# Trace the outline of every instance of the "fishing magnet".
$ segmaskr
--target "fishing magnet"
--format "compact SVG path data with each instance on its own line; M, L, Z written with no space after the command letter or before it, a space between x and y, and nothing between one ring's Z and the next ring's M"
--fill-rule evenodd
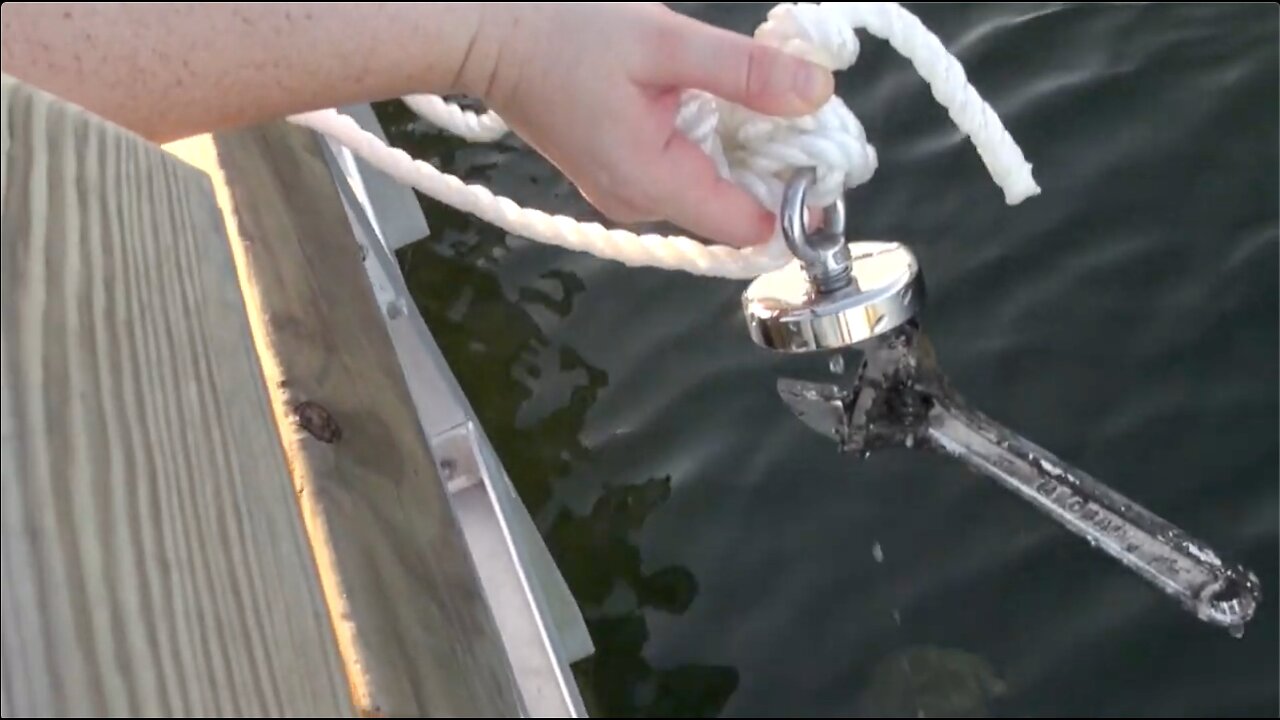
M901 243L871 241L845 242L845 206L842 198L823 209L823 226L813 234L806 231L806 194L817 178L814 169L802 169L793 175L785 189L780 216L783 237L796 259L781 269L757 277L744 292L741 300L751 338L759 345L777 351L796 353L839 349L854 346L885 333L914 318L924 302L925 287L915 255Z

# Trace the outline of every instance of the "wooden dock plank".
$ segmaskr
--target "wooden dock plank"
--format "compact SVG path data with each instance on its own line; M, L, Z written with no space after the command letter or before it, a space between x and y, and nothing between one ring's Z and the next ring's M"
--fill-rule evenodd
M4 75L3 104L2 256L0 260L0 385L2 389L2 642L3 716L350 716L354 704L270 404L222 221L207 177L148 142Z
M170 150L209 173L221 198L276 412L295 429L285 434L285 445L331 605L340 619L337 636L354 684L357 704L364 713L409 716L515 717L523 714L513 674L463 536L431 456L390 337L361 264L358 245L316 138L307 130L279 123L172 144Z

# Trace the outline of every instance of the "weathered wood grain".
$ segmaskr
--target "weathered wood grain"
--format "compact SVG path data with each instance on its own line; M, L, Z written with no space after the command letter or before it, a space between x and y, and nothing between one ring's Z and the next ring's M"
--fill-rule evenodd
M220 216L207 177L151 144L7 76L3 77L3 231L0 291L3 430L2 702L4 715L79 716L350 716L354 706L279 439Z
M359 247L315 137L308 131L282 123L191 139L170 149L210 174L221 198L273 401L282 425L292 423L284 442L331 606L340 618L338 637L362 713L400 716L515 717L522 712L514 678L468 550L423 435L407 384L361 263Z

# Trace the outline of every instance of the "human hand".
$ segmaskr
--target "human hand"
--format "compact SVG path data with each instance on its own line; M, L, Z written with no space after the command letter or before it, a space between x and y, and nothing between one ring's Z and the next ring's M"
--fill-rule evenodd
M617 223L665 220L713 242L741 247L765 242L774 231L776 217L745 191L719 176L710 157L683 136L674 124L682 93L686 89L699 89L765 114L783 116L804 115L818 110L833 93L834 78L828 70L737 34L682 16L660 4L580 4L573 6L558 4L504 4L490 7L476 39L472 62L488 65L485 69L463 68L476 81L472 91L505 120L507 126L566 175L593 206Z

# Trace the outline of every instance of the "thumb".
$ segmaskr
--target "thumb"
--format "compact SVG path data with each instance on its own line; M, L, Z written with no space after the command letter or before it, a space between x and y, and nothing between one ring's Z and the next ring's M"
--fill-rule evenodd
M678 28L661 52L656 54L652 79L658 83L702 90L766 115L793 116L813 113L828 101L834 91L834 76L830 70L743 35L711 26L683 16L677 22Z

